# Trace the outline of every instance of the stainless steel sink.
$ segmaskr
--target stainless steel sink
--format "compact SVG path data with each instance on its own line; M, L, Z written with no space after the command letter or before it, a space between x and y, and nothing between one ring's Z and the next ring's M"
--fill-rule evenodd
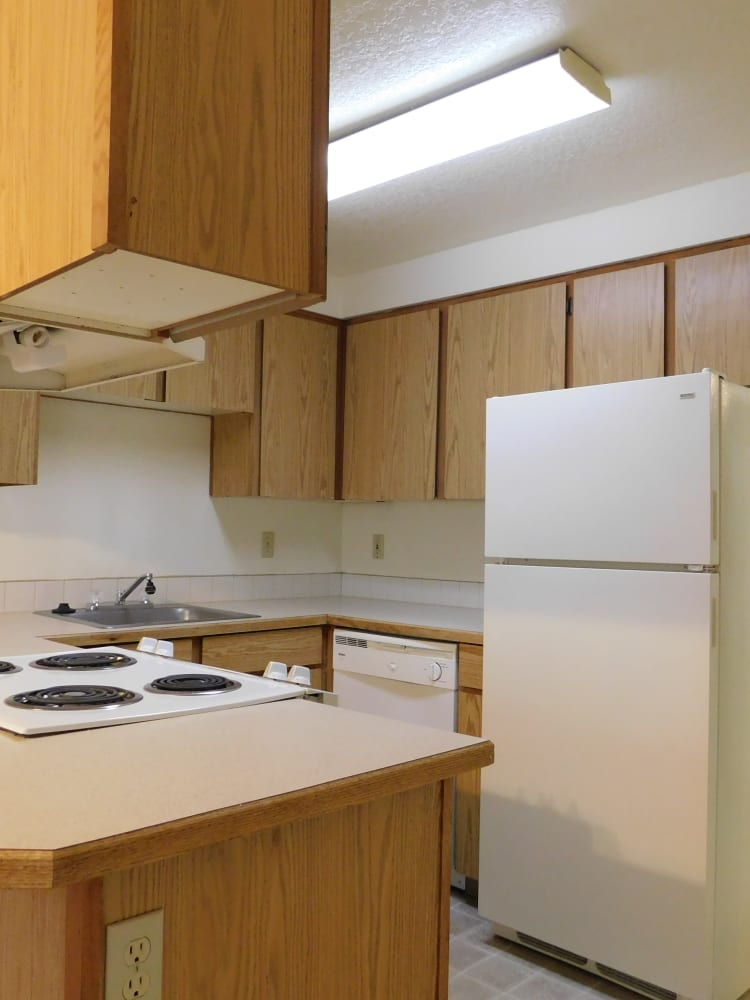
M135 604L106 604L92 610L83 609L67 614L55 614L51 612L35 612L64 621L92 624L107 629L139 628L149 626L159 626L255 619L260 615L186 604L157 604L153 605Z

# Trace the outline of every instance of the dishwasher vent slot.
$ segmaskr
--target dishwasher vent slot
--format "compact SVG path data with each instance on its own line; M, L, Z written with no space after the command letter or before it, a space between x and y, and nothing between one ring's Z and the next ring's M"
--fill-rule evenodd
M539 950L555 956L565 961L581 966L585 966L588 962L587 958L553 944L519 931L517 931L516 936L519 942Z
M343 635L335 635L335 643L339 645L344 645L362 648L368 648L368 642L364 639L356 637Z
M608 978L620 983L627 987L659 1000L677 1000L678 994L669 990L597 962L595 963L596 969Z

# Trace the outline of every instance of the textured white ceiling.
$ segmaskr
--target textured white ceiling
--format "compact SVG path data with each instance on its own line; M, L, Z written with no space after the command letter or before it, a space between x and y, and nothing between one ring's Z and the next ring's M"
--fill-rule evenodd
M342 135L434 97L568 46L601 71L612 91L611 109L337 200L329 206L329 268L332 274L351 274L546 222L630 201L750 169L750 0L429 0L332 0L332 37L330 119L332 137Z

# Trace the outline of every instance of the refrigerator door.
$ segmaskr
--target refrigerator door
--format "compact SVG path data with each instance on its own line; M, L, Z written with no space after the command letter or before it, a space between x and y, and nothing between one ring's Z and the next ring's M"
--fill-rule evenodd
M495 764L482 771L479 913L497 923L616 970L698 1000L710 998L710 923L712 888L709 861L713 854L712 776L715 679L712 623L716 574L584 568L491 565L486 572L483 734L495 742Z
M495 558L612 563L710 565L718 563L717 499L719 377L709 372L495 398L487 403L486 555Z

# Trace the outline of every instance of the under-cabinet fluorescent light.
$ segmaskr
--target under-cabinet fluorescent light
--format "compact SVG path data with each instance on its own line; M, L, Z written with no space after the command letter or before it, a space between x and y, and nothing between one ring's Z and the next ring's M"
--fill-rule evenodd
M610 91L600 74L570 49L561 49L555 54L438 100L331 143L328 152L328 193L329 201L393 179L607 107L611 103Z

